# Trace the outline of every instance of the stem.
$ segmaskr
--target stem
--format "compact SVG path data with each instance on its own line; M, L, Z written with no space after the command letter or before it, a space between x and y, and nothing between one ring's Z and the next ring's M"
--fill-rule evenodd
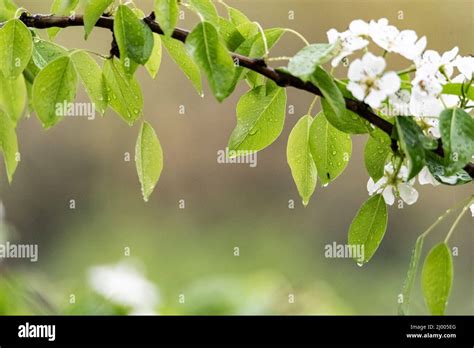
M282 56L280 57L276 57L268 58L267 60L268 62L277 61L281 61L288 60L292 59L292 57Z
M457 203L456 205L448 209L445 213L438 217L438 218L426 231L421 234L421 236L425 237L447 217L461 206L463 206L468 200L469 202L473 199L474 195L473 195L462 201Z
M238 62L239 66L249 69L273 81L279 86L284 88L291 87L309 92L315 95L322 96L321 90L311 82L306 82L297 77L285 72L277 70L267 66L264 60L245 56L235 53L229 52L233 59ZM40 29L45 29L55 27L63 28L70 27L84 26L84 19L82 15L77 15L73 18L64 16L40 15L30 15L25 12L18 18L28 27ZM379 116L365 103L349 98L345 98L346 108L369 122L392 138L393 126L392 124ZM114 22L114 18L101 16L94 26L107 29L113 32ZM164 33L159 24L147 16L143 20L150 28L155 33L163 35ZM190 32L176 27L171 37L184 43ZM474 163L469 163L464 169L474 179ZM442 157L444 156L442 146L439 146L434 152ZM302 35L290 29L285 30L294 33L303 39ZM310 44L305 38L304 42ZM0 23L0 28L5 24Z
M409 68L402 70L398 72L397 71L397 75L401 76L402 75L412 73L417 71L416 67L414 66L410 66Z
M95 55L100 58L105 60L111 58L108 56L104 55L97 52L92 51L87 49L84 49L82 50L91 54Z
M312 114L312 112L317 101L319 97L317 96L315 96L308 110L308 113L307 114L311 116Z
M471 196L468 202L464 207L461 212L456 219L448 233L445 239L445 243L447 243L449 240L460 221L469 208L469 207L474 200L474 195L472 196Z
M222 5L228 9L231 7L222 0L217 0L217 4L218 3Z
M264 54L264 59L268 58L269 53L269 49L267 39L264 31L260 24L258 22L254 22L257 26L261 34L264 45L265 55Z
M310 44L309 42L303 35L296 31L292 29L286 28L284 28L284 31L290 33L291 33L297 36L304 42L306 46L310 46Z

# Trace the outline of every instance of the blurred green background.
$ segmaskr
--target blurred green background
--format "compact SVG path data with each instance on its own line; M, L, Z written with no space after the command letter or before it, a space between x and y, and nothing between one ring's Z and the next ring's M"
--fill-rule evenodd
M364 136L354 136L353 156L347 170L337 181L325 188L318 188L306 210L302 207L286 161L286 141L292 126L308 109L313 96L290 89L288 104L294 106L295 114L288 114L285 131L275 144L258 154L258 166L217 164L217 150L224 149L235 123L235 104L246 88L243 83L236 93L222 104L217 103L208 90L203 100L165 53L157 81L152 81L143 69L137 72L145 95L145 117L156 129L164 150L165 167L158 186L149 203L143 203L133 161L124 162L124 153L132 154L140 125L130 128L110 110L103 119L69 118L46 133L34 117L19 123L19 139L22 158L12 185L2 176L0 198L5 207L4 238L13 241L39 244L39 263L13 260L0 262L0 314L72 313L77 314L131 313L129 309L109 301L93 290L87 278L91 267L126 262L134 263L159 290L159 298L153 308L155 313L177 314L396 314L397 296L401 289L415 240L440 214L473 191L472 185L460 187L417 187L421 195L415 206L389 209L389 227L382 244L370 263L361 268L350 259L328 259L324 257L324 246L333 242L345 243L348 227L359 207L368 197L366 186L368 178L363 163ZM462 55L473 54L473 1L397 1L227 0L264 27L285 26L299 31L312 42L326 42L326 31L333 27L343 32L353 18L374 19L386 17L399 28L411 28L428 37L428 47L443 52L457 45ZM467 216L461 223L451 242L460 252L454 260L455 278L447 314L473 314L473 239L472 220ZM85 43L82 28L68 28L58 35L57 42L70 48L79 47L107 54L110 48L110 32L97 28ZM287 33L270 56L292 55L302 47L302 42ZM426 314L418 276L411 305L412 313ZM48 13L50 1L16 1L33 13ZM425 251L445 237L450 225L445 222L425 243ZM198 19L187 11L178 26L191 29ZM152 8L152 1L135 1L147 14ZM393 69L406 67L407 61L395 60L390 62ZM81 86L76 101L88 101ZM69 209L70 199L76 200L76 210ZM289 200L295 200L295 209L288 209ZM240 256L234 256L234 247L240 247ZM185 209L179 209L180 199L185 201ZM124 248L130 248L130 256L124 256ZM295 20L289 19L289 11L294 11ZM185 115L178 113L181 106L185 106ZM185 303L180 303L181 295L185 295ZM294 294L294 303L288 300Z

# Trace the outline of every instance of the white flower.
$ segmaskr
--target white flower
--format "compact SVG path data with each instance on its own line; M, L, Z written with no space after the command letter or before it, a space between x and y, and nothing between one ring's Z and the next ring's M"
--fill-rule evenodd
M388 24L388 21L385 17L376 21L371 21L369 25L369 35L376 44L388 52L395 52L410 60L414 60L420 56L426 47L426 36L419 39L415 31L411 30L404 30L400 32L395 26Z
M142 314L140 315L155 314L154 309L159 301L159 290L154 284L147 280L141 272L134 266L134 265L124 262L114 265L96 266L91 268L89 272L89 282L91 287L98 293L112 302L132 308L132 314Z
M395 196L399 196L404 202L410 205L415 203L418 198L418 192L413 187L415 180L415 178L406 183L406 179L408 175L408 169L404 166L401 167L397 176L395 178L394 168L392 163L388 163L385 167L384 177L383 177L375 183L372 178L369 179L367 187L369 195L378 194L382 194L387 205L392 205L395 201Z
M357 100L364 101L373 108L379 108L382 102L390 95L398 91L400 87L401 83L400 79L395 72L389 72L382 74L386 66L384 58L375 56L369 52L360 59L355 60L349 67L348 76L350 81L348 84L347 88Z
M432 74L421 75L423 74L418 74L412 82L413 87L410 102L410 112L413 116L422 117L438 117L442 111L446 108L457 106L459 102L459 97L455 95L451 95L441 94L443 88L441 84L435 76ZM457 83L462 83L464 79L462 75L459 75L450 82Z
M453 61L453 65L457 67L457 68L464 76L466 80L470 80L473 78L474 70L474 57L469 56L465 57L458 56L454 62Z
M411 115L418 117L438 117L444 108L442 103L438 97L431 96L425 95L414 89L412 92L410 102L410 109Z
M473 217L474 217L474 204L471 204L470 207L471 212Z
M433 97L437 98L441 93L443 88L441 83L434 73L430 70L426 69L417 70L415 77L412 82L413 91L418 93L423 96L428 97Z
M349 30L340 33L335 29L330 29L327 33L328 41L332 44L339 40L341 43L341 50L337 56L332 60L331 65L334 67L338 66L339 64L344 58L365 47L370 43L366 38L368 35L368 24L361 20L353 20L349 26Z
M454 47L452 50L446 52L441 55L436 51L432 50L425 51L421 57L415 60L415 64L417 69L417 76L420 74L424 76L431 75L437 79L439 83L443 84L447 82L447 78L452 77L455 59L459 51L458 47Z
M440 184L439 183L433 176L429 170L428 167L425 166L420 172L418 175L418 180L421 185L425 185L430 184L433 186L437 186Z
M438 140L441 136L439 126L439 119L436 117L415 117L415 119L422 129L425 134L425 135L429 135Z
M389 96L391 111L390 115L395 116L407 116L411 115L410 110L410 102L411 96L408 90L401 89L393 94Z

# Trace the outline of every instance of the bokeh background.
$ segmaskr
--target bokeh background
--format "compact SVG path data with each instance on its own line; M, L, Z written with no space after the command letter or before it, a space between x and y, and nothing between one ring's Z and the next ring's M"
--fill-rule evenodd
M165 167L156 190L149 203L143 203L133 161L124 161L125 152L133 155L139 124L131 128L111 111L92 121L81 118L69 118L49 131L44 131L35 117L22 121L18 129L22 159L11 187L2 174L0 196L4 209L3 240L39 244L39 262L12 260L0 262L0 314L79 314L130 313L129 309L105 299L90 281L91 267L126 262L139 270L159 291L152 305L154 313L178 314L396 314L397 298L405 277L412 248L417 237L444 211L474 191L472 185L457 187L417 187L421 195L415 206L389 209L389 227L382 244L370 263L361 268L353 260L324 258L324 246L332 242L345 243L348 226L360 206L367 198L366 184L368 179L363 163L364 136L354 136L353 156L345 173L327 188L318 187L308 208L302 207L286 161L286 143L289 132L299 117L306 113L313 96L290 89L288 104L294 106L294 114L288 114L284 132L274 145L258 154L258 166L217 164L217 150L224 149L235 122L235 105L246 87L243 83L233 96L219 105L207 89L203 100L165 52L159 78L153 82L143 69L138 74L145 96L145 119L152 123L160 138L165 154ZM325 32L332 27L343 31L353 19L375 19L386 17L400 28L411 28L428 37L428 47L442 52L458 45L462 55L474 53L473 1L413 1L227 0L265 27L288 27L299 31L312 42L326 42ZM447 314L473 314L473 239L472 218L465 217L451 241L460 251L454 260L455 278ZM68 28L58 35L57 42L70 48L79 47L107 54L110 48L110 32L96 28L88 42L84 42L82 28ZM270 56L292 55L303 46L297 37L286 34ZM414 314L426 314L418 275L414 290L411 309ZM35 13L48 13L50 1L17 0L18 4ZM441 225L425 243L424 256L430 247L444 238L450 226L448 222ZM198 19L187 11L179 26L191 29ZM134 1L147 12L152 10L152 1ZM393 69L406 67L407 61L390 60ZM76 101L88 101L81 86ZM76 209L69 209L70 199L76 200ZM289 209L289 200L295 200L295 209ZM240 247L240 256L234 256L234 247ZM185 201L185 209L179 209L180 199ZM294 294L295 303L289 303L289 294ZM130 248L130 256L124 256L124 248ZM294 11L295 20L289 19L289 11ZM185 115L178 113L181 106L185 106ZM346 72L342 69L335 73L342 77Z

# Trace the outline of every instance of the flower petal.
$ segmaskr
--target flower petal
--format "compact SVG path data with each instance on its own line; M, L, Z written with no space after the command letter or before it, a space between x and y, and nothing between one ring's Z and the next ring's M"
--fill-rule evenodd
M430 184L434 186L438 186L439 184L433 176L427 167L425 166L420 172L418 175L418 180L420 184L421 185L425 185Z
M364 84L359 84L351 81L351 82L348 83L347 88L352 94L354 97L360 101L363 101L366 93L366 85Z
M389 185L384 189L383 194L383 196L386 204L391 205L393 205L395 200L395 197L393 191L393 186Z
M369 24L366 22L362 20L358 19L351 22L349 26L349 30L355 35L368 35L369 29Z
M419 195L416 189L406 183L401 183L397 185L401 199L409 205L410 205L414 204L417 200Z
M386 99L387 95L387 94L382 91L378 90L372 89L365 99L364 101L370 106L375 109L380 108L382 102Z
M378 84L380 88L383 92L388 95L392 94L396 92L400 89L401 83L400 77L394 72L389 72L385 74L384 74L381 79L380 79Z
M354 81L361 81L364 75L363 62L359 59L357 59L353 61L349 67L348 72L348 76L349 80Z
M362 61L362 63L365 70L369 73L371 73L376 76L381 74L384 70L386 66L386 63L384 58L382 57L378 57L369 52L368 52L363 56Z

